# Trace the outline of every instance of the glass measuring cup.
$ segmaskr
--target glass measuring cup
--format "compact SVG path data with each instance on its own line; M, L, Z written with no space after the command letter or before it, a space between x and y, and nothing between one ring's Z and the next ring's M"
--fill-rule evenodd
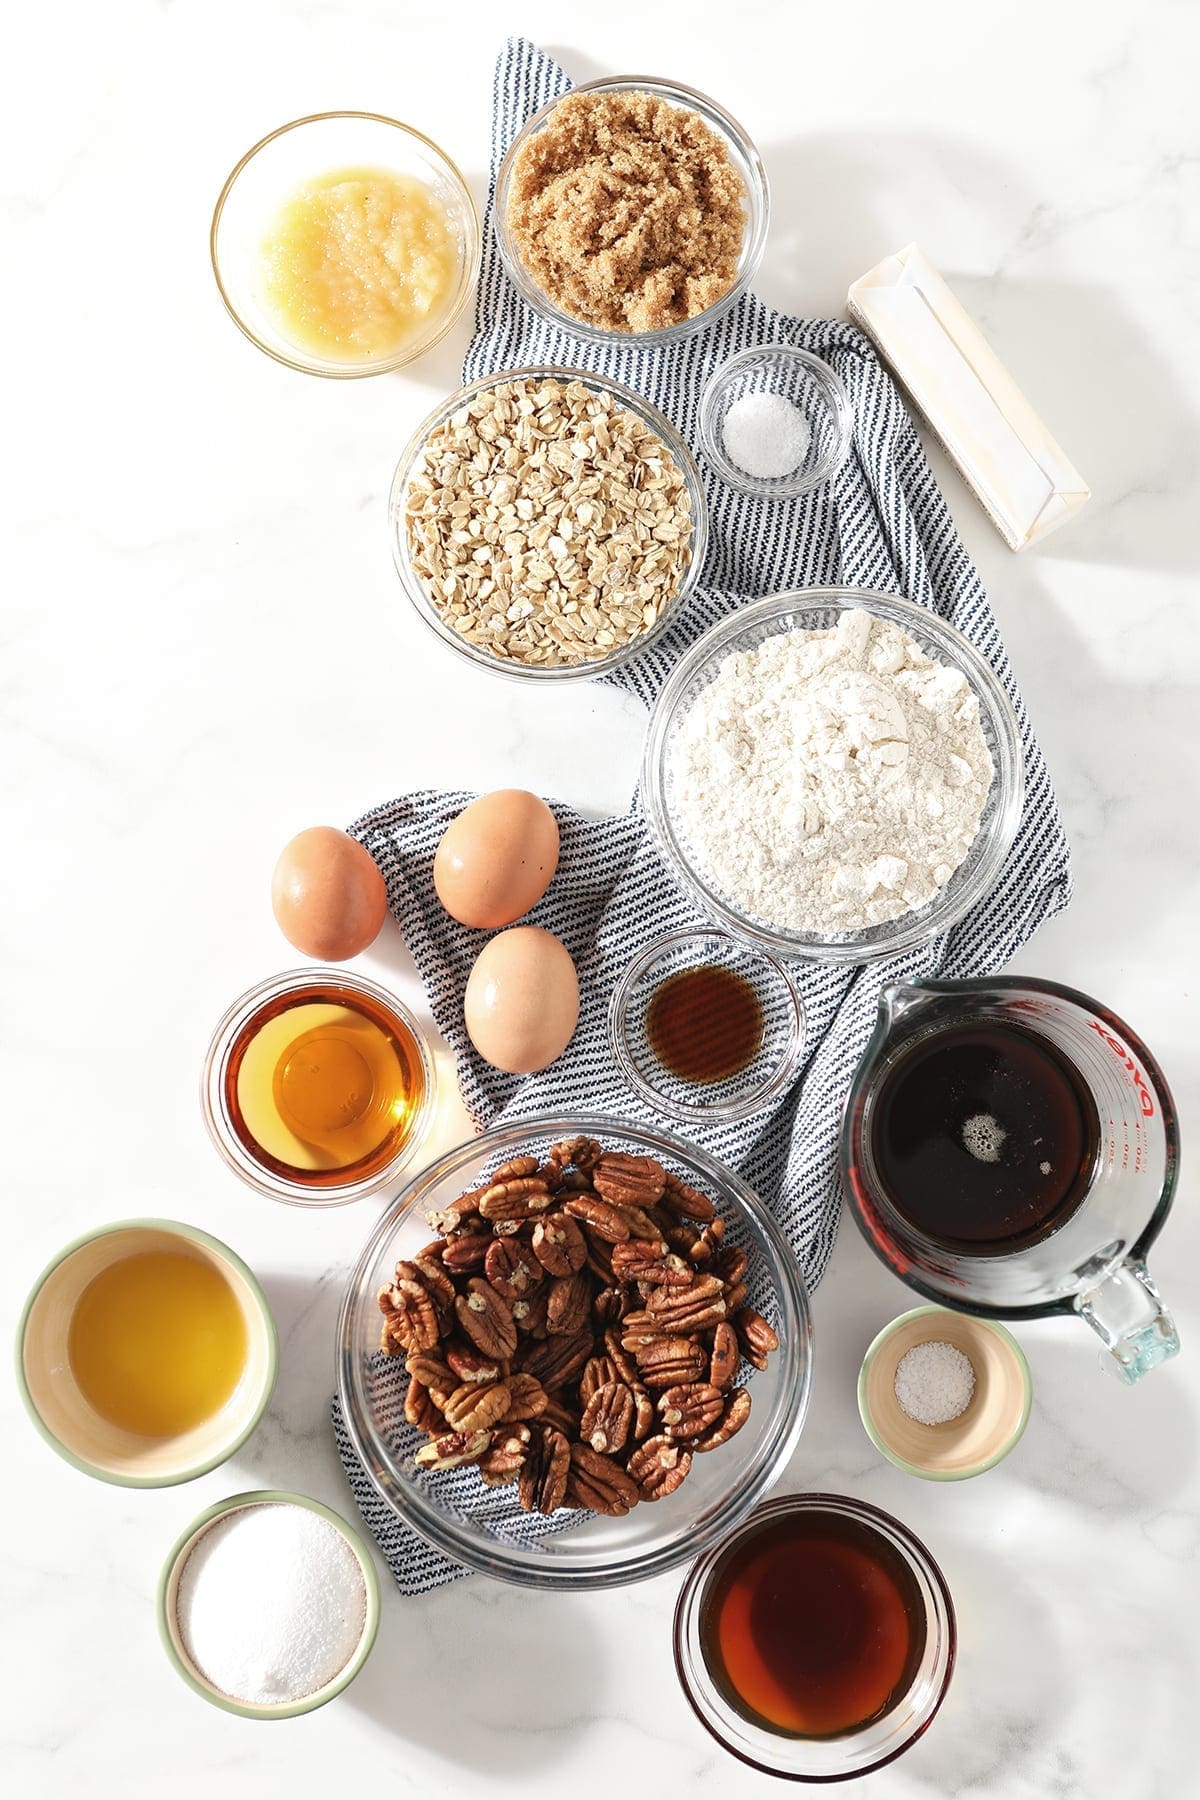
M1120 1378L1131 1384L1180 1349L1176 1328L1146 1268L1146 1256L1170 1209L1178 1176L1179 1136L1174 1102L1158 1064L1127 1025L1101 1004L1066 986L1019 976L976 981L899 983L882 991L876 1027L855 1077L844 1113L840 1152L842 1181L852 1212L871 1247L904 1282L928 1298L984 1317L1027 1318L1076 1313L1102 1338ZM968 1254L914 1228L890 1204L872 1152L872 1110L886 1076L914 1042L949 1026L990 1021L1028 1028L1050 1042L1071 1063L1093 1099L1101 1128L1085 1196L1061 1225L1032 1243Z

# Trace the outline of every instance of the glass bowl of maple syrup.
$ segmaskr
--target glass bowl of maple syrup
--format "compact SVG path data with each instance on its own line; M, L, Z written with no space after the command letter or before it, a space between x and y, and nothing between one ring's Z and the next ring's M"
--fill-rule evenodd
M739 1120L761 1110L786 1091L799 1072L805 1047L805 1006L791 973L774 955L718 929L674 931L653 941L632 961L613 992L608 1015L609 1046L614 1062L633 1091L653 1109L682 1122Z
M686 1697L704 1725L728 1752L765 1773L797 1780L832 1781L868 1774L905 1752L928 1727L945 1697L955 1663L957 1631L952 1599L941 1571L921 1542L899 1521L865 1502L842 1496L803 1493L767 1502L693 1565L677 1603L674 1629L676 1666Z
M338 968L319 967L289 971L257 985L233 1003L215 1030L205 1062L200 1099L209 1134L226 1163L250 1186L275 1199L304 1207L345 1204L384 1188L407 1164L424 1137L433 1111L435 1080L433 1060L417 1020L404 1004L377 984Z

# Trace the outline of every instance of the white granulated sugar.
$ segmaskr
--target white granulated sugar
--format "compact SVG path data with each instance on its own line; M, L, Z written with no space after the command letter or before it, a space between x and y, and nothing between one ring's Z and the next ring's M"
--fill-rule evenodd
M931 658L900 628L857 608L842 614L834 630L784 632L727 659L687 713L673 746L670 771L672 811L700 871L738 907L770 925L798 931L849 932L898 918L930 901L965 858L976 835L994 770L979 721L979 704L964 675Z
M217 1522L200 1539L186 1561L179 1583L176 1611L183 1645L196 1667L226 1696L247 1704L272 1705L296 1702L321 1689L344 1669L359 1645L366 1620L366 1588L357 1558L341 1533L323 1517L293 1503L277 1502L246 1507Z
M802 412L783 395L765 392L743 394L729 407L722 424L722 441L727 456L742 472L759 479L779 479L795 473L804 461L811 439L810 429Z
M1002 1148L1008 1133L991 1114L980 1113L971 1116L964 1122L961 1133L964 1146L973 1157L980 1161L993 1164L999 1161Z

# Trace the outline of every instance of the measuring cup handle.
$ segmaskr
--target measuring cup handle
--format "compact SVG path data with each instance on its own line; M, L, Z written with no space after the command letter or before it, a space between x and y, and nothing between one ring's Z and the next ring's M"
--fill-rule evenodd
M1152 1369L1179 1352L1180 1342L1172 1314L1164 1305L1143 1260L1129 1258L1116 1267L1102 1282L1077 1298L1076 1309L1102 1339L1113 1359L1118 1377L1131 1386Z

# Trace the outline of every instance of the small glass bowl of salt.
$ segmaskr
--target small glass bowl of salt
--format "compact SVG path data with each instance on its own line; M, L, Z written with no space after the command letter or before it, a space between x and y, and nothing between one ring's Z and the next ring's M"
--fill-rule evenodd
M853 414L848 395L839 378L821 358L793 346L779 343L748 348L719 366L703 389L698 412L702 453L727 485L744 494L766 499L791 500L830 482L848 456L853 436Z

